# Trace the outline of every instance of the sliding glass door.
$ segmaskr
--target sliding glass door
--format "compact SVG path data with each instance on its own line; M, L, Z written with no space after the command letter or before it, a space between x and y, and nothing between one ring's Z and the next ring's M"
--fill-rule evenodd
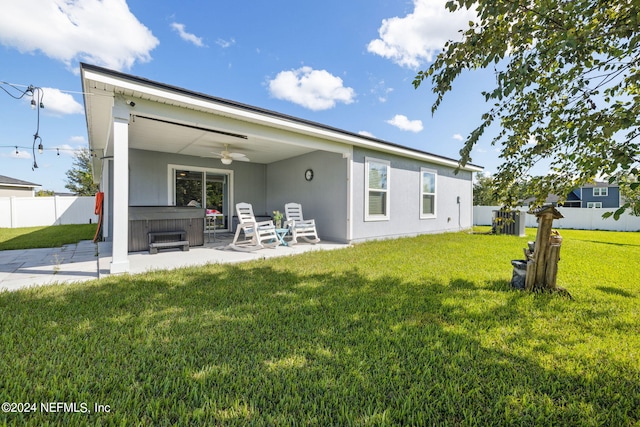
M203 185L202 178L203 172L197 172L186 170L176 170L175 187L175 206L182 206L203 207Z
M223 229L228 229L227 223L229 202L228 197L228 176L225 174L220 174L205 172L205 192L206 208L213 211L218 211L224 215L221 221L217 223L222 226Z
M204 208L212 212L222 214L222 217L217 219L217 228L223 230L228 230L229 226L231 201L230 190L232 175L231 171L204 169L178 166L173 168L173 186L174 202L175 206L188 206Z

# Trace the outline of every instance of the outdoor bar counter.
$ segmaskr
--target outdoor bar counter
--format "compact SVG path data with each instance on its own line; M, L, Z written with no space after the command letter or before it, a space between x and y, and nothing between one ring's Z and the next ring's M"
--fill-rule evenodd
M149 250L149 232L155 232L184 231L190 246L202 246L204 242L205 209L192 207L160 206L129 206L129 229L128 252L135 252Z

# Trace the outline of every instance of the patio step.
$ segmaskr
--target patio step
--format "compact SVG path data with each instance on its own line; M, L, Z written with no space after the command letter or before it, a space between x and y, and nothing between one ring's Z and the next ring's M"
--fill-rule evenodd
M189 251L189 241L171 241L169 242L155 242L149 244L149 251L151 254L155 254L158 252L158 248L176 247L180 247L184 251Z
M158 248L179 247L184 251L189 251L189 242L186 238L186 232L183 230L177 230L173 231L148 232L149 246L149 254L157 254ZM169 241L155 242L155 237L167 237L170 236L176 236L180 240Z

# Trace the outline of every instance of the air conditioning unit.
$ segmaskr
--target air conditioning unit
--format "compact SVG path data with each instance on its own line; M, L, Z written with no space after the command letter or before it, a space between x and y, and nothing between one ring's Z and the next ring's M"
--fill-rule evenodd
M496 234L500 234L513 235L522 237L525 236L525 212L517 210L505 210L501 209L492 211L492 231Z

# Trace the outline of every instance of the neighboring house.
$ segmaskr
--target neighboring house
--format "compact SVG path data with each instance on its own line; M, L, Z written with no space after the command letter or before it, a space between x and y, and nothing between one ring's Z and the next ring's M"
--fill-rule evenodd
M591 184L587 184L572 191L567 197L564 203L559 203L560 197L551 193L545 201L545 205L560 206L567 208L617 208L621 206L619 186L616 184L610 184L606 182L598 182ZM535 201L535 198L529 198L522 201L522 206L528 206Z
M320 239L345 243L465 229L472 227L472 174L483 169L470 164L460 168L455 160L256 107L187 90L91 65L80 64L90 148L93 154L93 175L104 193L104 236L113 242L111 272L129 271L128 251L136 250L131 236L148 226L150 219L193 214L203 224L205 209L214 209L222 213L220 228L234 230L235 203L250 202L256 215L269 216L273 210L283 210L286 202L301 202L305 218L315 218Z
M590 208L616 208L620 207L620 193L618 184L611 184L607 182L594 182L596 183L586 185L573 191L567 196L567 201L562 205L565 207Z
M41 185L5 176L0 175L0 197L34 197L35 193L35 188Z

